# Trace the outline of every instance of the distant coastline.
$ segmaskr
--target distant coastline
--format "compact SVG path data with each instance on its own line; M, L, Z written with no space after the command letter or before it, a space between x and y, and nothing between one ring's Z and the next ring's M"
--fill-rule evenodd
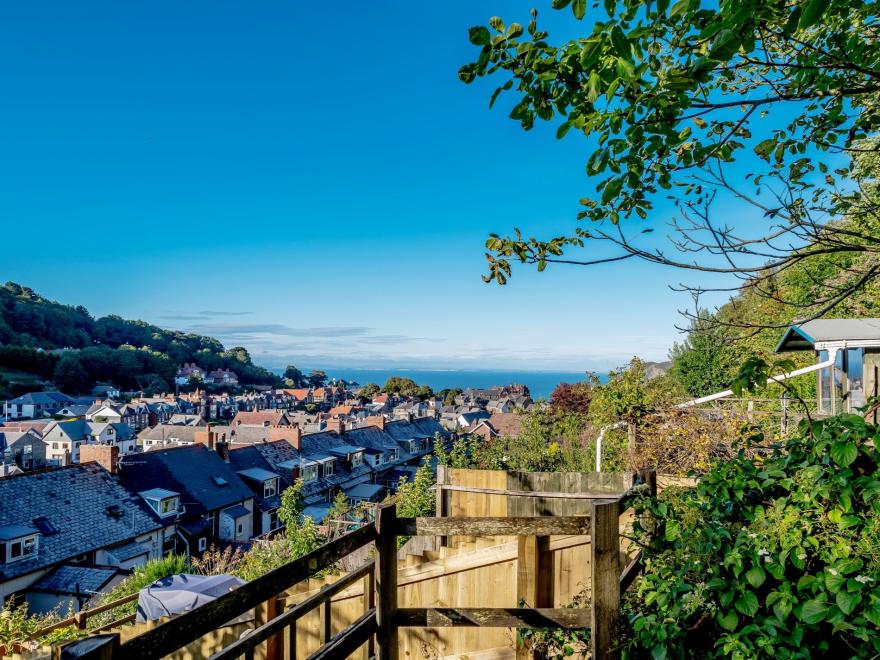
M562 382L578 382L585 379L585 372L478 370L437 370L394 368L388 369L324 368L330 378L355 381L362 385L371 382L381 386L391 376L397 375L411 378L421 385L426 384L436 391L448 388L483 388L514 383L520 383L528 386L532 397L536 399L549 397L556 385ZM281 374L284 370L272 369L276 373ZM600 374L600 379L605 380L605 374Z

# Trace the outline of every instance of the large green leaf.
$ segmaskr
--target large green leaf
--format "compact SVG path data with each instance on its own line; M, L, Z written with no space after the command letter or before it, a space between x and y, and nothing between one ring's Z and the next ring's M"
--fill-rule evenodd
M724 628L729 631L734 631L737 627L739 622L739 618L737 614L734 610L728 610L724 613L718 612L718 623Z
M861 595L858 593L850 593L846 591L841 591L836 594L835 601L838 607L846 615L850 615L861 600Z
M805 602L801 610L800 617L806 624L815 624L821 622L826 618L829 608L828 603L818 600L812 599Z
M734 604L737 610L747 616L752 617L756 614L759 608L759 602L755 594L751 591L747 590L736 600Z
M840 441L835 441L831 447L831 455L833 460L839 465L843 467L847 467L854 462L858 455L858 448L854 442Z
M755 588L761 587L766 578L766 574L760 566L754 566L746 572L746 580Z
M805 29L817 23L828 6L831 0L807 0L803 5L798 26L801 29Z

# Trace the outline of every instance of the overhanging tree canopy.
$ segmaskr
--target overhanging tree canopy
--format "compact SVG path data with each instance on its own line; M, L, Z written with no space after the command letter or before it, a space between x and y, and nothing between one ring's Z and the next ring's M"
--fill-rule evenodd
M578 132L591 137L585 172L597 180L596 194L583 199L578 219L589 221L565 235L548 238L491 234L487 241L489 272L483 279L505 285L515 260L544 269L549 262L583 265L638 259L693 271L726 274L742 279L732 291L746 282L764 295L780 298L773 282L779 273L819 255L841 254L846 275L831 283L819 282L808 314L823 315L880 274L880 220L871 181L875 169L863 165L875 156L880 107L874 102L880 86L877 3L858 0L722 0L716 8L694 0L606 0L591 6L590 16L599 16L588 35L556 45L538 28L536 10L526 28L493 16L488 25L470 28L469 41L480 48L479 57L458 72L464 83L489 74L505 79L491 97L490 107L502 91L515 90L518 99L510 115L529 131L537 120L559 120L557 138ZM712 219L712 201L721 193L758 209L766 220L758 233ZM639 235L651 231L657 200L670 196L681 213L671 225L671 250L649 247ZM587 16L586 0L553 0L555 10L569 7L577 21ZM588 253L597 241L617 247L614 255ZM851 156L861 157L863 167L852 168ZM710 289L693 285L684 287L697 294Z

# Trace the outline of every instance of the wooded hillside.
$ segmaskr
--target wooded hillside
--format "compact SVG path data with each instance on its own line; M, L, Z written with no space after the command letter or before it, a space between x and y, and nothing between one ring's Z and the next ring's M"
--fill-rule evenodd
M51 380L61 389L71 392L87 392L97 381L109 381L121 388L155 392L170 391L177 368L184 362L196 362L205 370L224 368L234 370L242 384L274 384L278 377L253 363L245 347L234 347L227 350L218 340L211 337L162 328L139 320L128 320L115 315L95 319L85 307L68 305L47 299L31 289L12 282L0 286L0 395L9 396L30 388L38 380ZM73 349L49 353L56 349Z

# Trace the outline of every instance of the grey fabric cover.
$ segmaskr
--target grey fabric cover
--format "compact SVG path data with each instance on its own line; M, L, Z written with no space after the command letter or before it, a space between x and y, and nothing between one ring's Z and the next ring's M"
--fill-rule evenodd
M140 623L180 614L212 601L239 586L245 584L245 580L229 575L214 575L208 576L188 574L179 574L167 577L155 582L140 591L137 608L136 621ZM245 614L228 623L237 623L252 620L253 614Z

